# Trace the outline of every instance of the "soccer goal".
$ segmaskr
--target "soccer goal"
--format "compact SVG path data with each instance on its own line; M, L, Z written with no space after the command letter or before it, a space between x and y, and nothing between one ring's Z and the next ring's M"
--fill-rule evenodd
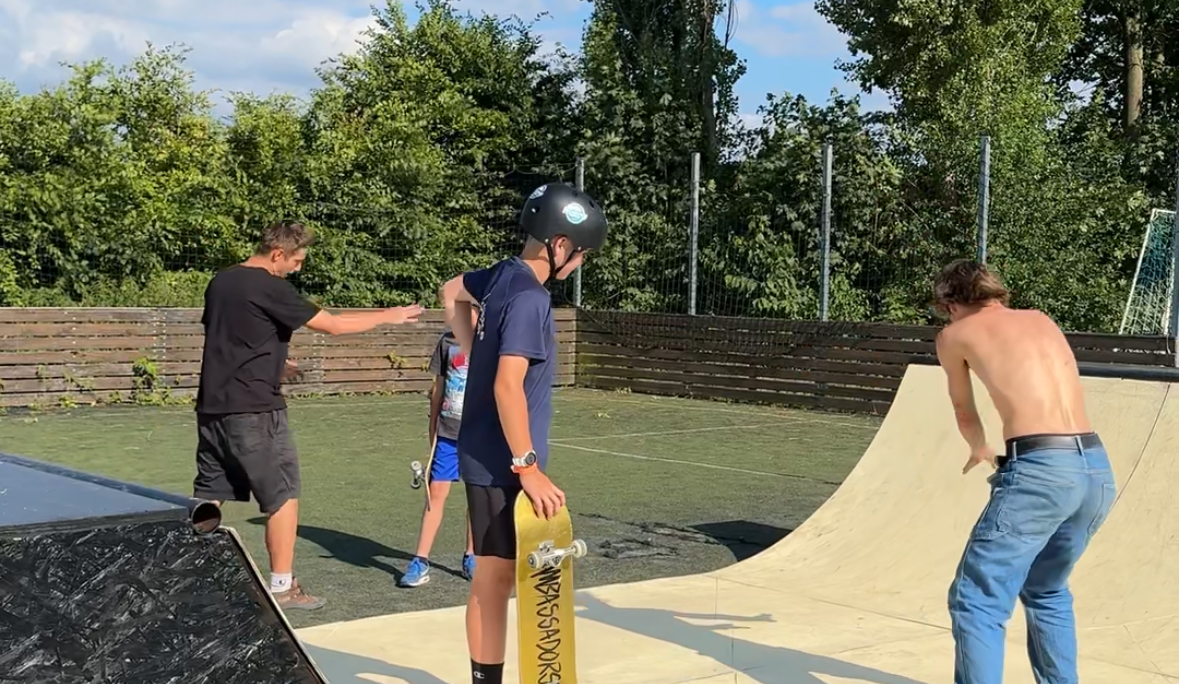
M1171 303L1173 260L1173 240L1175 212L1169 210L1153 209L1146 229L1134 277L1119 331L1120 334L1135 335L1169 335L1169 326Z

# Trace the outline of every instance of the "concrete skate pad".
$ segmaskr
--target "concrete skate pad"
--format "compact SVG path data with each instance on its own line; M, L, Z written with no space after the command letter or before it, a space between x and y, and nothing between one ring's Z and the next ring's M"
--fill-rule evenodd
M986 465L961 475L968 449L956 430L940 367L911 366L880 430L858 464L837 492L797 530L769 549L745 561L711 573L594 588L578 592L578 679L587 684L666 683L694 681L775 684L951 684L954 653L945 596L969 530L987 500ZM1111 455L1120 493L1109 519L1073 574L1084 682L1127 684L1179 684L1179 556L1176 552L1179 524L1171 491L1179 479L1179 398L1171 397L1167 383L1084 378L1088 410ZM332 683L389 682L465 684L470 681L462 607L321 625L299 632ZM1005 683L1034 684L1026 654L1022 612L1018 607L1009 625ZM1001 425L978 379L975 390L992 445L1001 448ZM505 682L517 681L514 628L509 629ZM515 626L514 601L508 623Z

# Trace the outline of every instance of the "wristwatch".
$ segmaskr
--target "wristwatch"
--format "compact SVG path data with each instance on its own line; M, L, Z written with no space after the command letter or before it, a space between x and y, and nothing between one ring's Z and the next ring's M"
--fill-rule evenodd
M533 450L529 450L522 457L512 457L512 472L519 473L535 466L538 460L537 453Z

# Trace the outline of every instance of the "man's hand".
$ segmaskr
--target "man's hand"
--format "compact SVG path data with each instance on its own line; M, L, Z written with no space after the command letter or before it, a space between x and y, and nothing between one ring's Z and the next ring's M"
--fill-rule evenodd
M565 496L563 491L556 487L548 477L537 468L533 468L531 471L520 475L522 489L529 498L537 515L547 520L552 518L565 504Z
M391 324L416 323L418 319L424 310L421 306L417 304L407 306L387 308L383 311L385 324Z
M985 462L990 464L993 468L997 468L995 452L986 445L972 450L971 455L963 469L963 474L967 473L977 465Z
M287 359L285 363L285 367L283 373L283 380L288 381L297 379L302 375L302 371L299 370L295 361Z

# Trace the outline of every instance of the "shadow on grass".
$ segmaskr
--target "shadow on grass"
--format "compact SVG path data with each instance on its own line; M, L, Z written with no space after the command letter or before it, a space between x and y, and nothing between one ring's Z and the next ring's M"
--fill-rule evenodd
M389 563L387 559L402 561L406 564L414 558L413 554L381 544L368 538L316 526L299 525L298 536L319 546L328 553L322 558L330 558L360 568L372 568L380 570L392 576L398 583L404 574L403 570ZM462 572L431 560L431 567L461 579ZM248 520L250 524L265 526L265 518L255 517Z
M691 529L709 537L728 548L737 562L745 560L772 546L787 536L792 530L745 520L733 520L720 522L692 525Z

